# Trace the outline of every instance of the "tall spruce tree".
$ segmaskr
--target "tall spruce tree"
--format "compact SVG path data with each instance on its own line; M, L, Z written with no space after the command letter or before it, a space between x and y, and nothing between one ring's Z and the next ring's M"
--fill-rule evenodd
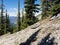
M52 15L58 15L56 14L60 13L60 0L49 0L49 6L50 4L49 13Z
M48 0L41 0L42 4L41 7L42 5L42 19L46 18L48 15L48 13L47 15L49 5L48 4Z
M0 23L0 29L1 27L0 31L0 35L4 34L4 22L3 11L3 0L1 0L1 12Z
M25 10L23 8L22 13L22 22L23 24L25 14L24 13Z
M54 16L54 15L57 15L58 13L60 13L60 0L41 0L42 1L42 18L44 18L45 19L47 16L51 16L52 15ZM44 17L46 17L44 18Z
M9 17L7 13L7 9L6 11L6 15L5 22L5 28L4 32L5 34L10 30L9 27L10 29L10 24Z
M21 24L20 15L20 0L18 0L18 31L22 30L20 28Z
M25 7L26 17L25 24L26 22L27 26L31 25L37 22L39 20L35 17L34 13L36 12L39 12L39 8L36 6L39 6L39 4L34 4L36 3L34 2L38 0L26 0L25 0L24 4L25 2Z
M25 29L27 27L26 24L25 12L25 9L23 9L22 12L22 18L21 29Z
M6 15L5 24L5 28L4 32L6 35L7 31L7 9L6 11Z

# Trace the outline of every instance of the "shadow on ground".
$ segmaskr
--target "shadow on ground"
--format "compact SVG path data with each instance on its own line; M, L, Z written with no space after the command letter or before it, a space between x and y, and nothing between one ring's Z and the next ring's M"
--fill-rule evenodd
M31 45L31 41L32 42L36 41L37 38L36 37L38 33L40 30L40 29L37 31L29 37L26 41L26 42L21 43L20 45Z
M55 38L54 37L50 39L49 40L51 33L50 33L40 41L37 45L54 45L54 40Z

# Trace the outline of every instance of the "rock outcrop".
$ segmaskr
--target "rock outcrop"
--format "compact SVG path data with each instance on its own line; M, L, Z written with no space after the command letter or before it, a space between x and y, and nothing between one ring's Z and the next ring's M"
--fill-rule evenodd
M1 36L0 37L0 45L60 45L60 14L57 15L57 17L56 15L54 19L53 16L52 18L48 18L48 19L43 20L42 22L38 22L35 24L26 28L26 29L20 31L13 34L8 34ZM53 18L53 19L52 21L52 19Z

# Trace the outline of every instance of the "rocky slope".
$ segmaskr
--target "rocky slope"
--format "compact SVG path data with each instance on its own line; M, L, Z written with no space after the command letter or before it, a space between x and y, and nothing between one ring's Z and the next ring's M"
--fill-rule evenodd
M19 32L12 34L8 34L1 36L0 37L0 45L60 45L60 14L58 14L58 15L51 18L48 18L42 21L38 22L31 26L30 26L23 30Z

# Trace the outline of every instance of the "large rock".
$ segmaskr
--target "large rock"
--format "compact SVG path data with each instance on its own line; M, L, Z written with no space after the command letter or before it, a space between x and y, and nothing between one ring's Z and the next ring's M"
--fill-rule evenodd
M49 45L47 44L51 45L49 44L53 45L51 44L56 45L60 45L60 20L57 18L52 18L54 19L48 22L46 20L46 23L42 21L42 23L38 22L33 25L30 26L25 29L20 31L13 34L9 34L1 36L0 39L0 45L20 45L18 44L24 45L22 44L27 45L38 45L43 43L43 45ZM50 32L51 34L48 36L47 36ZM58 15L57 17L59 17ZM40 31L39 32L39 30L40 30ZM54 38L53 39L53 37L54 37ZM54 42L54 43L53 44L53 42Z
M60 19L60 12L57 16L58 19Z
M40 26L40 22L38 22L30 26L31 29L35 29Z

